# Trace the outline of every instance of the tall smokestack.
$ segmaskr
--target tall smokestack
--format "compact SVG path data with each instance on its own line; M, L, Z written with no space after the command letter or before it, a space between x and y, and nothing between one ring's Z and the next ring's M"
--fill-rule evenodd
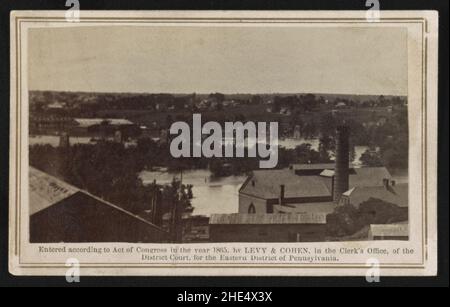
M348 126L337 126L336 145L335 171L333 190L333 199L335 203L338 203L342 193L346 192L349 188L349 131Z

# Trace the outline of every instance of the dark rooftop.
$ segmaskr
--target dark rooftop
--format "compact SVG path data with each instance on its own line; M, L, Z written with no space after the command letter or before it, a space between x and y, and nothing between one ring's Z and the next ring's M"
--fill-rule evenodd
M209 224L228 224L232 225L243 224L252 224L256 225L269 224L326 224L326 214L322 213L315 213L293 214L242 214L239 213L235 214L212 214L210 220Z
M161 228L148 221L120 207L93 195L86 191L77 188L57 178L30 166L29 169L29 216L44 210L61 202L76 194L81 193L89 197L94 199L98 202L113 209L121 212L134 218L139 221L149 225L150 226L160 229Z
M280 184L285 186L285 199L294 198L321 197L331 196L332 178L334 174L334 164L306 164L298 167L303 168L320 170L325 166L333 166L333 168L325 168L322 170L328 170L325 176L318 175L311 176L307 175L303 176L295 173L293 169L265 170L256 170L246 181L240 189L240 193L264 199L277 199L280 195ZM391 175L385 167L363 167L359 168L354 168L349 177L349 187L383 187L383 179L391 179Z
M280 185L285 185L285 198L308 197L318 197L331 195L331 192L324 181L317 176L297 176L292 170L286 169L279 170L260 170L254 171L252 176L244 183L240 190L241 193L266 199L272 199L280 197Z

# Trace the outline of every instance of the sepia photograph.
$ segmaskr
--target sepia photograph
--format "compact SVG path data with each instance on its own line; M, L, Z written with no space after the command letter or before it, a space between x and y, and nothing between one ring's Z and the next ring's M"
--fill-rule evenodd
M435 274L436 214L436 113L437 15L432 12L383 12L382 16L369 17L365 12L203 12L197 11L123 12L84 11L79 17L60 12L14 12L11 16L12 76L11 117L10 230L10 266L15 274L62 272L68 260L87 265L88 274L188 274L225 274L260 275L330 275L365 274L368 265L377 264L388 274Z
M32 29L29 33L29 134L30 242L183 242L305 242L371 240L408 240L408 150L407 33L405 28L392 29L351 27L342 28L204 27L98 27ZM193 128L195 115L200 115L202 123L212 122L225 130L225 123L231 123L232 134L228 138L220 131L200 131L196 139L203 141L219 135L215 143L202 143L201 148L214 147L212 155L172 156L171 147L177 136L190 147L196 136L190 129L185 135L172 134L171 126L181 121ZM260 122L278 125L277 146L278 158L271 168L261 169L258 156L249 154L254 146L270 146L270 140L260 144L250 129ZM243 156L222 155L227 145L236 151L242 144ZM244 132L243 142L238 142L236 134Z

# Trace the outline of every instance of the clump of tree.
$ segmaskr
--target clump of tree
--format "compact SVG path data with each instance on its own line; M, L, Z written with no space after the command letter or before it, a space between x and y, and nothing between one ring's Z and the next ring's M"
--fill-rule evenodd
M360 161L364 166L375 167L383 166L383 162L379 153L375 151L372 151L368 149L361 155L360 160Z
M407 169L408 165L408 160L409 140L407 111L405 107L385 122L385 124L377 127L373 132L373 143L380 148L380 155L383 165L391 169Z
M374 198L369 198L368 200L362 203L357 208L352 204L337 207L333 212L327 216L327 235L334 237L350 236L363 229L363 228L372 224L388 224L406 221L408 220L408 212L407 208L403 208L393 204Z
M286 108L292 111L296 110L300 112L310 112L318 108L320 100L313 94L307 94L303 95L291 95L283 96L277 95L273 97L273 112L280 112L281 108Z
M144 185L139 176L144 167L145 159L143 155L154 149L152 143L142 143L136 148L127 148L122 144L110 142L101 142L95 145L85 144L79 144L66 148L56 148L49 145L38 145L30 146L29 154L30 158L30 165L59 178L81 189L86 190L91 193L115 204L133 213L138 214L151 209L151 202L154 195L154 187ZM169 203L167 201L162 204L168 208Z

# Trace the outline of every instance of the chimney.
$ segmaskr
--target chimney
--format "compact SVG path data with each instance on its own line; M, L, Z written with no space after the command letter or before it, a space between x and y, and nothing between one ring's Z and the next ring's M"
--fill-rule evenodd
M333 202L338 203L343 193L349 189L349 131L348 126L337 126L336 143L335 172L333 186Z
M123 143L123 135L121 131L119 130L115 132L114 137L114 141L117 143Z
M284 202L285 194L285 185L280 185L280 189L279 204L281 206L283 206Z
M60 136L59 143L59 147L66 148L70 147L70 137L67 132L63 132Z
M162 197L162 192L158 186L156 184L156 180L153 181L152 191L151 204L150 202L151 208L151 214L150 219L152 223L158 226L162 226L163 224L162 218L163 214Z

